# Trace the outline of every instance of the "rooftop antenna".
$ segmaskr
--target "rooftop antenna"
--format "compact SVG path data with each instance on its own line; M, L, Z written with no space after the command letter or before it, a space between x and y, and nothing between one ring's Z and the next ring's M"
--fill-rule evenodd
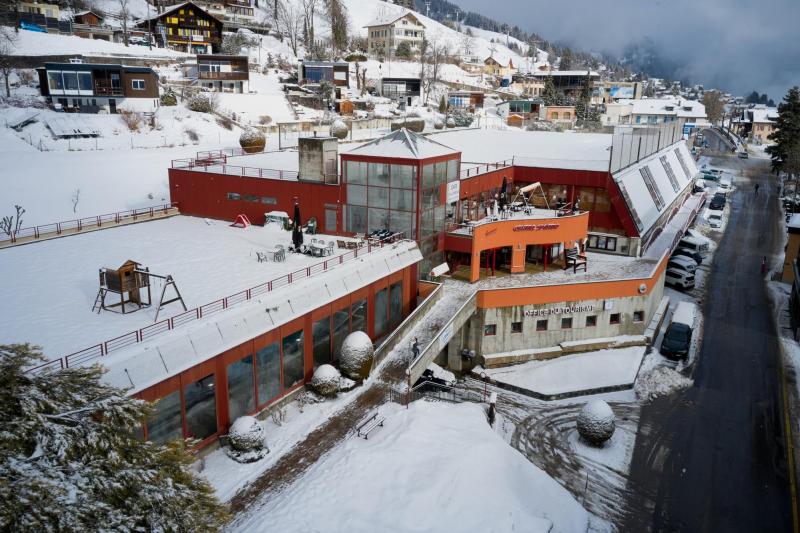
M430 11L431 1L427 1L425 2L426 8L426 17L430 18L429 11Z

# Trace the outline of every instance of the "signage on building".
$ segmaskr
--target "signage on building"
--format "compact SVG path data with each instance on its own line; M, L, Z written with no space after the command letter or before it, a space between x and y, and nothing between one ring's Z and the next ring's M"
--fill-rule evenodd
M513 227L513 231L530 231L553 230L559 228L560 224L551 223L546 224L528 224L518 225Z
M634 87L630 86L610 86L609 93L612 98L617 98L634 99Z
M571 314L585 312L590 312L594 311L594 307L593 303L588 305L577 305L562 307L539 308L527 310L524 312L525 316L534 317L546 317L552 315Z
M460 191L460 181L456 180L457 181L449 182L447 183L446 202L448 204L456 203L459 199Z

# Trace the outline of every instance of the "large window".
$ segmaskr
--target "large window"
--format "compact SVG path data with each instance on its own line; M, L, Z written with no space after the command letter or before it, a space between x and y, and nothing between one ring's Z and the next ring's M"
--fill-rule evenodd
M691 178L690 172L685 160L684 161L683 155L677 147L674 152L685 175L687 178Z
M210 374L184 387L186 421L188 436L202 440L212 435L217 431L215 385L215 379L214 374Z
M331 338L330 317L328 316L313 323L313 357L314 367L331 362Z
M401 323L403 319L403 289L402 282L397 282L390 286L390 306L389 314L391 327L395 327Z
M258 382L258 402L260 405L266 403L280 394L281 390L281 381L280 377L281 367L280 352L278 342L274 342L257 351L256 355L256 359Z
M155 409L153 413L147 421L147 428L149 440L160 443L164 443L176 439L181 439L183 436L181 412L181 405L180 392L176 391L158 400L155 404Z
M338 360L342 344L350 331L349 326L349 312L347 308L334 312L333 317L333 359Z
M348 184L367 184L367 163L363 162L347 161L346 168L346 179Z
M135 90L144 90L145 88L145 80L143 79L133 79L132 82L132 89Z
M55 90L60 91L64 90L64 85L61 71L48 71L48 84L51 91Z
M63 72L64 85L64 89L68 91L77 91L79 88L77 72Z
M367 209L368 208L350 205L346 205L346 230L353 233L366 233L367 227Z
M78 72L79 89L82 91L93 91L92 82L92 74L89 72Z
M347 205L348 213L345 220L345 230L354 233L366 233L381 229L404 232L411 237L413 230L413 213L416 209L416 167L409 165L391 165L379 163L364 163L348 161L346 165L348 174L347 183ZM367 210L357 209L352 206L366 206Z
M367 300L363 299L352 304L351 309L351 332L360 331L367 333Z
M385 288L375 293L374 318L375 335L378 336L383 335L386 331L388 324L388 289Z
M248 356L227 366L227 370L229 409L229 418L231 422L255 409L254 385L253 370L253 355Z
M652 175L648 166L642 166L639 170L646 186L658 210L661 210L665 203L663 198Z
M662 155L659 159L667 175L671 185L675 192L679 191L680 187L672 168L670 163L668 160L666 155Z
M299 330L283 338L282 344L283 348L283 364L284 386L287 389L303 381L304 375L304 330Z

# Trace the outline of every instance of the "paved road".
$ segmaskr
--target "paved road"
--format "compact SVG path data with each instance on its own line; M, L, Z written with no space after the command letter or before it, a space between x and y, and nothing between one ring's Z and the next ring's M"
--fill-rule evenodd
M693 371L694 387L647 405L642 409L628 487L627 511L619 531L764 531L775 532L792 531L791 507L779 372L779 353L760 265L761 257L771 255L782 246L778 220L776 185L771 182L766 161L726 156L711 160L712 164L740 168L746 176L737 178L728 228L720 244L710 274L704 307L705 331L698 361ZM760 195L754 197L753 183L760 183Z

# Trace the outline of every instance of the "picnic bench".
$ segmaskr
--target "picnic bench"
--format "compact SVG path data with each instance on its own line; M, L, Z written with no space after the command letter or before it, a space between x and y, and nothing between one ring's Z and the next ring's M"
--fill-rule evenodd
M379 426L382 427L386 418L382 417L378 411L376 410L369 416L360 423L357 427L357 435L367 440L370 433Z

